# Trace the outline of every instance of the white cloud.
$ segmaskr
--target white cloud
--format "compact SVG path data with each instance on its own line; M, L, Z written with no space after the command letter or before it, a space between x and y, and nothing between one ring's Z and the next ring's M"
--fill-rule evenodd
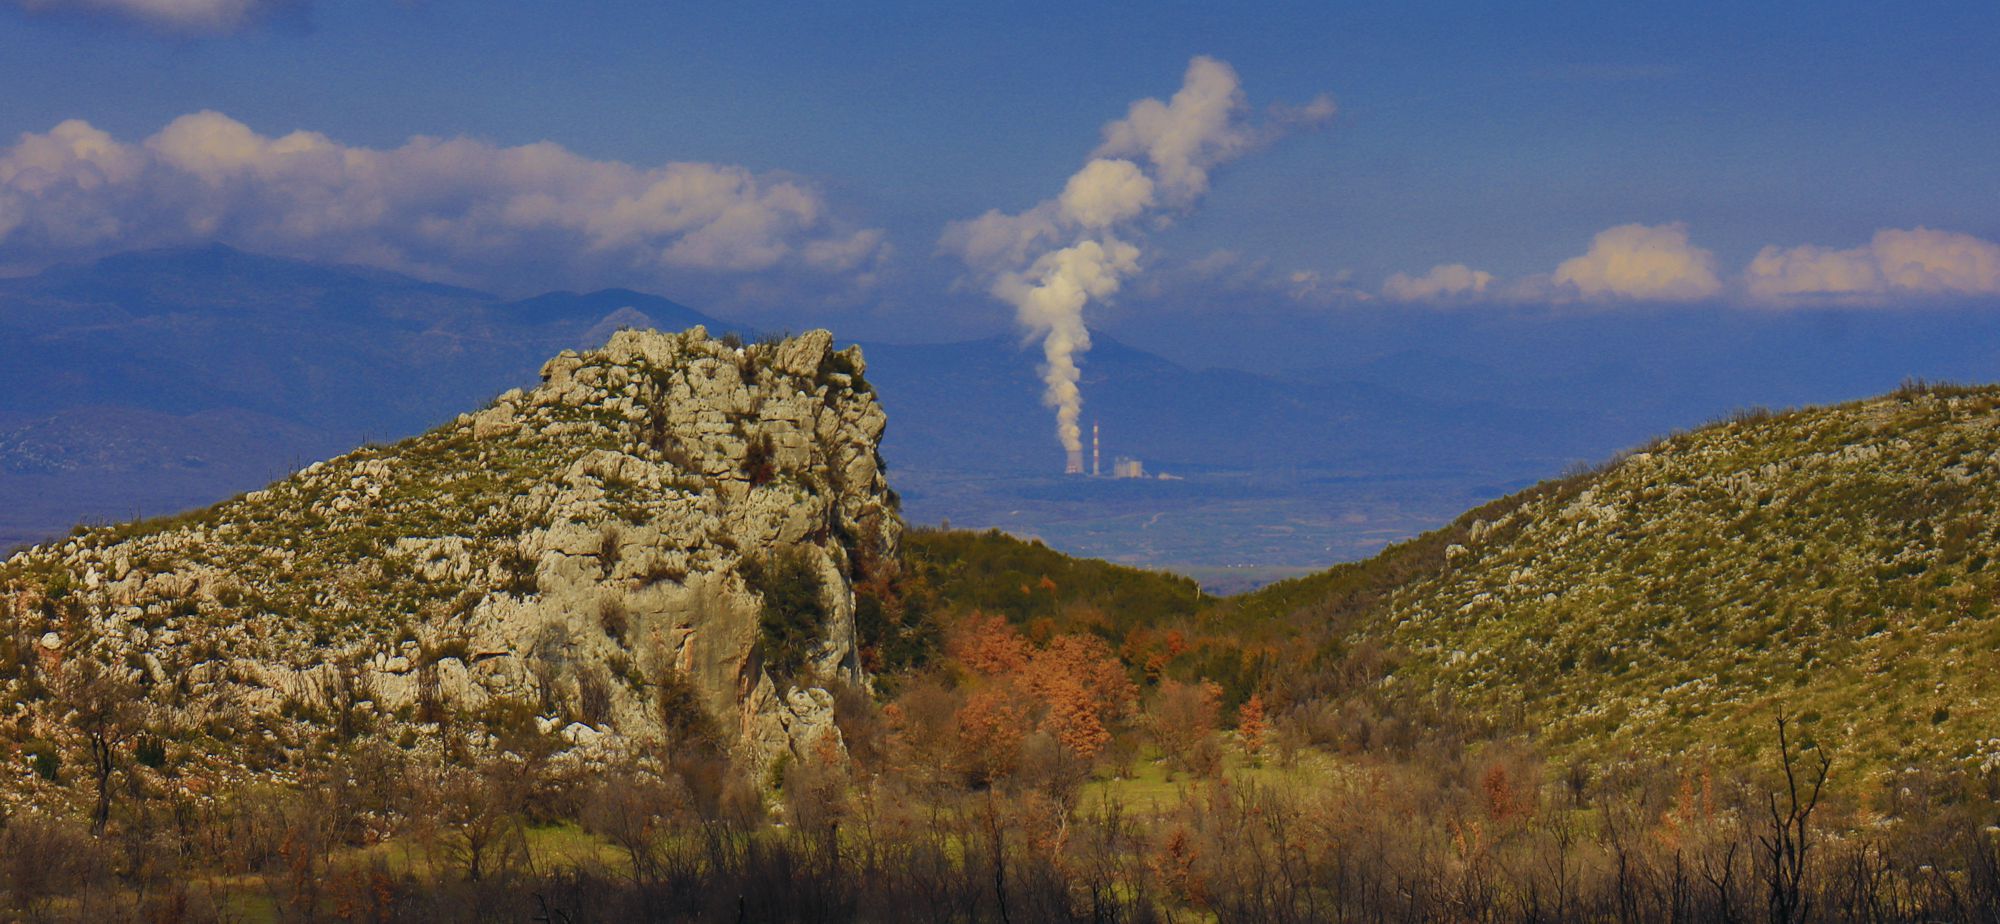
M1920 228L1909 230L1882 230L1875 235L1871 246L1892 289L1935 294L1988 294L2000 292L2000 246L1968 235Z
M1295 270L1283 276L1281 291L1294 302L1306 305L1327 306L1346 303L1369 302L1374 296L1351 285L1353 274L1351 270L1344 269L1330 274L1316 270Z
M1382 297L1399 302L1531 304L1552 304L1582 300L1603 303L1638 301L1700 301L1724 294L1725 286L1716 274L1714 254L1691 244L1684 224L1625 224L1597 232L1585 254L1561 262L1553 272L1503 280L1490 273L1457 263L1436 265L1418 277L1396 272L1383 281Z
M278 9L303 5L303 0L12 0L19 6L33 12L71 12L114 15L176 31L218 33L238 29Z
M1870 303L1892 296L2000 295L2000 245L1965 234L1921 228L1878 230L1867 245L1848 249L1831 249L1805 245L1788 248L1766 247L1757 254L1744 273L1745 287L1752 297L1771 302L1825 302Z
M1383 295L1391 300L1409 302L1472 298L1483 295L1494 279L1491 273L1475 270L1463 264L1437 265L1421 276L1414 277L1401 273L1392 274L1382 285Z
M804 257L808 265L831 272L845 272L886 259L891 251L885 240L885 232L880 229L861 229L843 238L831 238L812 241L805 246Z
M1337 112L1336 101L1329 95L1323 94L1301 106L1275 104L1270 107L1270 114L1276 122L1288 126L1295 125L1312 126L1322 124L1333 118Z
M1018 214L1008 214L993 208L975 219L951 222L940 237L940 248L958 255L969 267L982 272L997 272L1024 264L1062 234L1058 221L1062 214L1059 204L1052 199Z
M1726 283L1716 275L1714 254L1691 243L1685 226L1628 224L1599 231L1586 254L1562 262L1553 274L1536 274L1504 282L1461 264L1438 265L1420 277L1392 274L1382 285L1383 297L1398 301L1474 301L1511 304L1558 303L1580 299L1606 303L1626 301L1697 301L1726 296L1746 305L1881 305L1893 298L1933 298L2000 295L2000 244L1965 234L1924 228L1878 230L1866 245L1844 249L1815 246L1763 247L1738 278Z
M1585 298L1608 300L1665 300L1688 301L1707 299L1721 293L1723 287L1714 270L1714 254L1691 244L1684 224L1652 225L1626 224L1598 232L1586 254L1562 262L1553 275L1554 283L1570 287Z
M505 148L472 139L416 137L393 149L353 148L311 131L268 137L218 112L201 112L178 118L145 141L126 143L75 119L0 151L0 246L14 263L49 262L117 250L222 239L265 252L362 263L481 282L518 276L545 280L657 279L683 272L722 274L791 270L840 274L871 266L886 251L880 230L855 228L831 215L820 193L799 181L727 165L680 162L648 167L588 159L548 142Z

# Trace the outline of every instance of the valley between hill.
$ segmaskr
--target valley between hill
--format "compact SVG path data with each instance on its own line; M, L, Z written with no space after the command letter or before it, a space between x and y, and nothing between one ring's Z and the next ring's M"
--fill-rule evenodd
M400 444L364 447L222 505L158 520L92 528L0 563L0 895L40 917L475 919L532 908L608 918L1293 919L1608 919L1620 907L1715 919L1816 905L1834 919L1953 919L2000 900L2000 757L1990 733L2000 658L1992 591L2000 544L2000 389L1921 385L1849 405L1739 415L1485 504L1371 558L1222 599L1185 578L1067 555L1002 533L903 528L877 449L886 424L859 350L833 351L826 332L750 343L687 333L618 332L602 350L557 355L541 382Z

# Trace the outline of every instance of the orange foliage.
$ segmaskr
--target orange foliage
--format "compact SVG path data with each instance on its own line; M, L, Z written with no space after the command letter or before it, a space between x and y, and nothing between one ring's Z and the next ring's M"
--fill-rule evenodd
M963 764L977 776L988 778L1011 770L1021 742L1028 729L1028 711L1007 686L993 686L974 691L957 712L957 720Z
M1066 807L1041 791L1030 791L1020 796L1017 819L1028 847L1034 854L1048 859L1060 869L1068 869L1070 834L1070 816Z
M1662 845L1672 850L1681 850L1691 842L1694 834L1712 820L1714 811L1711 773L1704 767L1700 773L1700 785L1697 793L1694 773L1682 776L1674 807L1662 813L1660 828L1655 833Z
M839 767L845 765L846 750L837 730L823 732L816 737L811 751L814 757L823 767Z
M1113 728L1135 712L1137 692L1115 652L1099 637L1081 634L1058 635L1038 647L1001 616L975 613L963 618L947 641L947 653L969 672L965 697L955 713L963 768L976 775L1003 773L1012 766L1020 743L1034 729L1046 731L1075 757L1087 763L1099 756L1111 739ZM888 713L893 724L903 713L900 709Z
M1481 778L1481 789L1488 815L1497 822L1503 823L1514 814L1516 798L1513 785L1506 767L1498 762L1487 767Z
M1021 678L1024 686L1046 710L1042 725L1076 756L1085 761L1093 760L1110 740L1109 726L1132 713L1137 693L1120 661L1104 641L1094 636L1070 634L1056 637L1032 656Z
M1534 794L1532 786L1522 784L1504 762L1495 762L1487 767L1480 780L1480 789L1487 813L1496 824L1502 824L1531 815L1534 809Z
M1253 695L1239 707L1237 727L1239 738L1245 753L1254 760L1262 755L1268 728L1266 710L1259 693Z
M978 674L989 676L1019 672L1028 662L1028 641L1001 616L973 612L962 621L946 642L949 655Z
M1088 697L1103 718L1116 719L1130 715L1137 693L1119 659L1104 641L1094 636L1071 634L1056 637L1032 656L1023 677L1026 686L1045 702L1052 700L1055 686L1073 681Z
M1487 853L1490 845L1488 834L1477 818L1461 822L1457 820L1448 820L1448 826L1452 833L1452 844L1460 859L1470 861L1482 859Z
M1222 689L1216 684L1207 680L1188 685L1168 678L1160 683L1149 709L1148 721L1154 739L1166 756L1181 766L1190 766L1197 748L1215 734L1220 717Z
M1079 759L1087 763L1094 760L1112 737L1100 717L1099 706L1080 684L1069 682L1049 687L1048 709L1043 724L1066 749Z
M1202 879L1197 870L1200 854L1199 846L1186 827L1177 825L1163 837L1160 845L1147 863L1167 893L1182 902L1197 906L1205 904L1206 892Z

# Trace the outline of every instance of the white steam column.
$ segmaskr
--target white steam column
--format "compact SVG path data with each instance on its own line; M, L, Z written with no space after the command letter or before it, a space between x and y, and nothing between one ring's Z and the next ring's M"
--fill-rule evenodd
M1132 102L1125 117L1103 125L1102 142L1056 195L1015 214L992 209L977 218L951 223L940 243L959 254L992 296L1014 307L1018 323L1042 344L1043 403L1055 411L1056 434L1066 454L1066 474L1084 474L1080 424L1080 361L1092 346L1083 311L1089 303L1110 300L1140 269L1140 248L1120 238L1171 224L1208 191L1210 170L1270 143L1291 128L1323 124L1335 113L1332 98L1322 96L1303 106L1272 106L1270 119L1255 123L1235 70L1221 60L1199 55L1190 60L1181 88L1168 100L1148 98ZM1094 455L1092 470L1101 474L1101 462Z

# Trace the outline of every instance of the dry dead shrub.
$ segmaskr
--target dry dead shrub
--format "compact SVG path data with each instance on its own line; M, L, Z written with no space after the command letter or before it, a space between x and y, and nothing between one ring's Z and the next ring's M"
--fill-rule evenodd
M38 915L55 899L76 894L107 880L112 860L101 842L91 837L83 825L33 812L25 812L8 817L0 831L0 893L8 896L7 906Z

